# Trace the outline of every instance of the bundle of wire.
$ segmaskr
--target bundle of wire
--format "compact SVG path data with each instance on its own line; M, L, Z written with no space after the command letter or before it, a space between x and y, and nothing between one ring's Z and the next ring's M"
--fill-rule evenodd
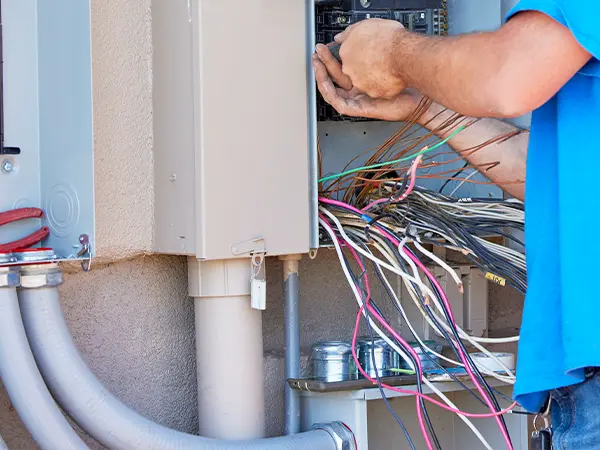
M493 377L505 383L514 384L515 374L482 344L517 342L520 336L499 339L472 337L457 325L450 303L438 280L427 266L433 264L442 267L462 292L462 280L447 263L426 248L428 244L460 252L482 271L491 274L524 293L527 288L525 259L523 253L485 239L490 235L503 236L520 244L510 233L510 229L524 230L524 209L522 203L513 200L477 199L457 199L416 186L417 169L424 155L432 147L425 147L420 151L393 161L374 164L383 168L378 173L377 188L373 190L373 177L357 191L356 179L365 180L365 171L378 168L370 165L325 178L320 181L352 175L356 178L345 189L344 202L333 197L335 190L327 189L320 198L320 222L325 238L335 247L342 267L358 304L358 310L353 342L355 350L361 318L365 317L371 339L376 334L388 343L417 374L416 408L419 424L428 449L441 448L428 414L425 402L432 403L457 414L480 440L486 449L492 448L468 418L494 418L509 449L513 447L503 415L515 408L516 402L502 409L496 395L503 396L488 385L486 377ZM386 270L401 278L408 293L433 330L446 341L455 358L439 354L425 344L410 322L401 302L386 275ZM458 409L424 374L420 358L424 356L463 387L491 411L485 414L472 414ZM367 271L367 261L371 264L391 303L407 325L418 344L421 355L390 325L371 295L371 286ZM385 396L385 389L410 394L415 392L384 384L378 373L373 379L362 369L354 349L354 359L363 376L377 384L388 408L403 430L411 448L415 448L411 437ZM475 364L467 351L467 345L477 348L504 369L503 373L492 372ZM381 176L395 163L411 160L403 178L391 179ZM463 368L478 393L468 388L448 369L447 365ZM442 402L423 394L423 385L427 386ZM350 264L353 259L359 272L355 273ZM434 357L446 362L442 366Z

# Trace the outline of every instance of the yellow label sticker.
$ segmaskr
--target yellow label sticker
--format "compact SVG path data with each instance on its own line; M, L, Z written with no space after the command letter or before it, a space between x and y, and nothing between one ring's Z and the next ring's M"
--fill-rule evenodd
M506 280L503 278L499 276L493 274L489 272L488 271L485 275L486 279L495 283L501 286L506 286Z

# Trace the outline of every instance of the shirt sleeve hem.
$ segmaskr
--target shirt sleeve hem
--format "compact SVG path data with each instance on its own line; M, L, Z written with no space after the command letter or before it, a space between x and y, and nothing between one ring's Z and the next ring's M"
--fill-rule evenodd
M506 19L507 21L518 13L526 11L538 11L547 15L569 29L580 44L587 51L596 59L600 59L600 41L597 39L582 32L569 21L563 10L554 1L544 0L522 0L508 13Z

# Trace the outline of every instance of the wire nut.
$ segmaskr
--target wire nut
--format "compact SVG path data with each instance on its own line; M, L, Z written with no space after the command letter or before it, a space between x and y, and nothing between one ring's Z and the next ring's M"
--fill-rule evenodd
M334 422L330 423L313 424L312 430L322 430L327 432L333 439L336 446L336 450L357 450L356 440L352 431L341 422Z

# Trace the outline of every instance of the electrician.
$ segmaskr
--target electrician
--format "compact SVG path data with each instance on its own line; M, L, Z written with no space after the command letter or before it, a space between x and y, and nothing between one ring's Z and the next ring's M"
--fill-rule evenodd
M509 14L506 24L497 31L450 37L427 36L410 33L398 22L371 18L353 25L335 38L340 45L341 66L324 45L318 45L313 60L318 87L324 99L341 114L401 122L409 117L424 95L436 102L418 123L432 130L455 112L480 119L449 142L458 153L517 128L497 119L514 118L533 111L530 132L520 134L502 143L492 145L467 157L474 166L500 160L499 165L486 172L486 176L517 198L525 199L528 286L521 331L514 398L530 412L542 412L551 403L554 448L570 450L600 449L600 375L595 368L600 366L600 292L594 272L600 248L595 226L600 219L599 166L600 144L596 136L600 122L600 33L593 0L521 0Z

